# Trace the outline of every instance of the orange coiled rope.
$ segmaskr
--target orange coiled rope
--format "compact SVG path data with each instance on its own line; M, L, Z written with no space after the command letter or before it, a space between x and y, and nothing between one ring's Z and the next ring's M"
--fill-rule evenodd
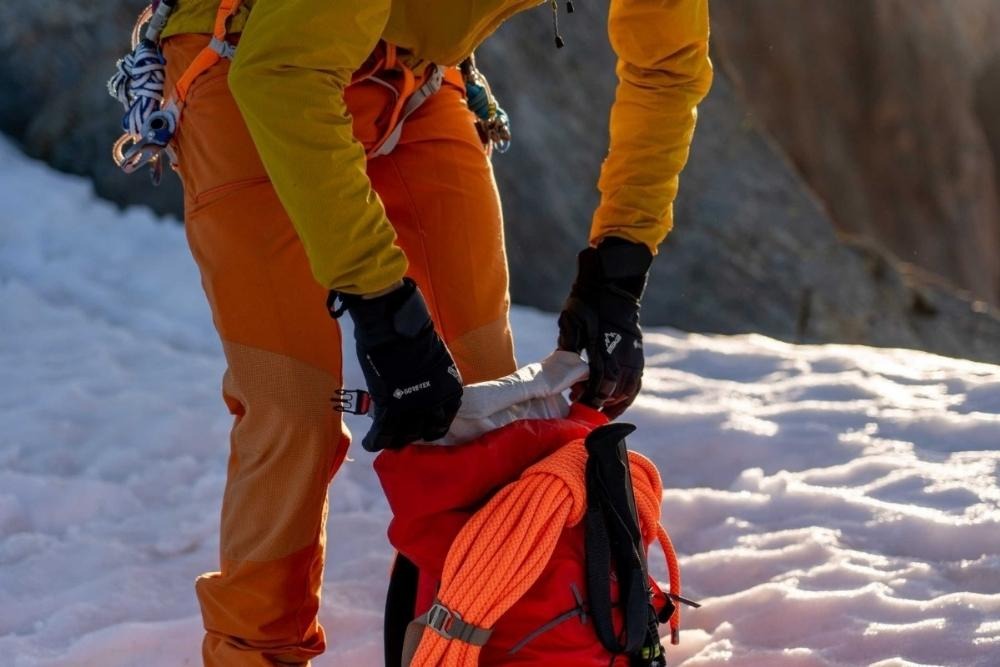
M446 559L438 598L445 607L459 614L465 622L481 628L491 628L524 594L542 573L564 529L582 521L587 506L585 476L587 454L583 440L575 440L526 470L519 480L504 487L481 509L471 517L451 545ZM672 594L679 595L681 584L676 556L668 536L659 523L662 486L659 474L652 462L637 453L629 452L635 499L644 543L660 542L666 556ZM480 647L443 637L431 628L425 627L411 665L415 667L466 667L478 664ZM672 634L676 638L680 619L678 610L670 619Z
M662 482L656 466L646 457L631 451L628 453L637 509L643 541L648 547L654 540L658 542L665 556L669 579L670 594L681 596L681 582L679 565L674 547L668 534L660 522L662 495ZM675 604L675 609L669 621L671 632L671 644L678 644L680 627L680 604Z

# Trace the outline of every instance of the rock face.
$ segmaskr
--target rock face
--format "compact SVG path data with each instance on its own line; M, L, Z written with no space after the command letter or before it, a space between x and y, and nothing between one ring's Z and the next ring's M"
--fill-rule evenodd
M657 258L645 299L644 321L690 330L735 333L754 331L783 339L810 342L836 341L927 349L948 355L1000 361L1000 319L987 306L970 302L934 280L902 264L873 245L839 238L824 208L779 149L759 127L721 71L703 107L690 162L682 177L675 227ZM514 119L515 144L508 154L493 159L504 198L514 299L550 310L558 308L571 280L573 256L585 239L598 194L594 189L601 153L606 149L607 111L614 93L613 59L603 34L603 16L589 4L578 3L577 12L563 25L568 47L555 52L549 24L533 12L513 19L481 51L480 62Z
M901 265L873 245L846 243L838 238L826 210L779 148L763 130L725 74L720 73L714 90L702 108L699 131L677 205L676 226L655 264L644 308L644 322L722 333L757 332L789 340L816 342L837 341L922 348L954 356L1000 361L1000 316ZM511 152L494 160L504 201L514 301L555 311L560 306L574 274L575 254L586 242L591 214L597 202L596 177L607 142L607 115L615 87L614 60L605 38L605 9L601 3L578 3L577 11L562 26L568 47L556 51L546 10L524 13L506 26L480 51L480 63L513 118L515 137ZM120 110L102 89L139 4L102 0L78 6L52 0L41 0L16 9L0 6L0 128L18 138L28 152L67 170L91 175L100 193L123 203L153 203L158 210L181 213L176 183L152 192L142 176L123 177L107 158ZM993 115L1000 102L986 83L975 103L981 115ZM53 51L49 39L63 46Z
M92 177L98 194L123 204L149 204L160 213L180 213L182 197L178 178L168 174L160 188L153 188L145 174L126 176L111 161L111 144L120 134L121 106L106 93L105 83L114 71L115 62L128 48L129 32L138 14L147 3L140 0L96 0L84 2L66 2L62 0L31 0L31 2L0 2L0 130L18 139L27 154L44 160L63 171Z
M786 340L806 342L840 341L898 347L916 347L948 355L994 360L1000 359L1000 318L983 303L972 303L928 276L902 264L874 246L842 239L837 235L824 209L770 140L755 128L727 80L721 76L710 101L706 104L696 150L686 173L684 193L678 203L678 219L684 221L667 242L655 279L661 293L650 295L650 304L660 314L698 330L738 333L747 330L744 322L754 322L753 330Z
M750 109L772 133L828 207L839 229L876 241L902 259L934 272L992 304L1000 303L1000 109L997 105L1000 94L1000 3L995 0L880 0L876 1L802 0L712 0L714 39L724 65L748 100Z

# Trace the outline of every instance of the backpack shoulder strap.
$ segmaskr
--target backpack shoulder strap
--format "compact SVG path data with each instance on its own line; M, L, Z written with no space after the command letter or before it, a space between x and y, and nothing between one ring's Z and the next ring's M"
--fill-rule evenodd
M625 437L636 429L632 424L616 423L595 429L585 440L588 455L586 472L587 508L585 523L585 547L588 594L595 630L603 646L612 653L657 657L662 656L657 630L657 618L652 606L646 560L635 501ZM613 567L618 581L618 604L611 601L611 574ZM624 620L621 632L615 632L612 609L617 606Z

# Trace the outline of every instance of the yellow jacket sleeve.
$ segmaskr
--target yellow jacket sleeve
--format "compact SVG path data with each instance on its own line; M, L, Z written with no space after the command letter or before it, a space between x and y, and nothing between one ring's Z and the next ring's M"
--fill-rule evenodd
M713 71L708 55L709 20L707 0L612 0L609 21L610 41L619 59L617 69L619 81L610 121L610 149L602 168L599 183L601 202L595 214L591 232L591 242L595 244L608 235L647 244L653 253L672 227L672 205L678 189L679 175L687 160L697 115L696 106L709 91Z
M395 234L366 174L365 152L352 133L352 124L342 95L353 74L374 49L389 15L391 0L257 0L245 27L229 75L230 87L272 183L304 246L315 278L325 287L351 293L368 293L382 290L403 277L407 267L405 256L395 243Z

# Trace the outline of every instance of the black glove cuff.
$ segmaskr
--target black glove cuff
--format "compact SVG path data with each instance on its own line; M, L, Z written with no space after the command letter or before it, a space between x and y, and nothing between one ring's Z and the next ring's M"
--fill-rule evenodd
M360 296L331 292L327 304L332 316L336 317L345 310L350 314L355 326L355 340L368 349L391 341L401 336L410 339L415 338L428 328L433 326L424 298L412 279L404 278L402 286L388 293L368 300ZM335 303L339 300L342 305L338 308Z
M609 288L613 291L622 291L637 302L642 298L653 256L646 244L636 243L615 237L609 237L601 242L596 248L587 248L578 255L578 276L573 292L594 292Z

